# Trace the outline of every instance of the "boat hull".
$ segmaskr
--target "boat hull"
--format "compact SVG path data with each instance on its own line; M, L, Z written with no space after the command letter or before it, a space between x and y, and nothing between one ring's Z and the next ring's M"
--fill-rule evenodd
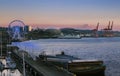
M105 69L105 66L101 67L100 67L96 69L86 70L68 70L71 72L77 75L78 76L105 76L105 71L104 73Z
M59 62L51 61L47 61L47 62L52 64L63 68L67 70L72 73L73 73L77 76L104 76L105 72L105 67L106 69L105 65L102 65L94 66L94 64L92 65L87 64L83 65L80 65L84 63L80 63L74 66L71 64L75 64L74 63L70 63L70 64ZM90 67L90 69L85 68L87 67ZM79 68L80 68L80 69L79 70ZM82 68L84 69L81 69Z
M49 63L64 69L72 73L76 74L76 76L104 76L104 72L106 67L105 66L103 63L103 61L99 60L84 60L77 58L67 55L57 55L55 56L45 56L45 59L44 60Z

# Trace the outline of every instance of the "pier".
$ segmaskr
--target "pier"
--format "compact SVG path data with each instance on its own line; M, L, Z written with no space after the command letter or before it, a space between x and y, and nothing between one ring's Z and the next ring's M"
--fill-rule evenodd
M74 76L74 74L69 72L68 71L63 69L64 68L59 68L51 64L46 63L48 62L37 61L33 60L25 51L23 51L14 50L10 52L13 52L11 54L13 55L11 55L15 62L16 62L17 66L17 67L22 74L23 72L23 58L22 54L24 53L24 57L25 67L26 72L25 70L26 76Z

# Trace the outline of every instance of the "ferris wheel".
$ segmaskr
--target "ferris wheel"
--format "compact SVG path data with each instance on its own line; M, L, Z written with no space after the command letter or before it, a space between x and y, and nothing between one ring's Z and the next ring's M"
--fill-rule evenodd
M15 40L22 40L20 39L24 38L24 27L25 25L23 21L19 20L13 20L13 21L9 23L8 28L8 32L11 38Z

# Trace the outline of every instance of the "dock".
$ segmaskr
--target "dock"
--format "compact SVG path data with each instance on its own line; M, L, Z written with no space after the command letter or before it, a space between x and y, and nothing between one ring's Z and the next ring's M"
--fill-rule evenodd
M31 58L27 55L25 53L24 62L25 62L26 76L76 76L72 73L71 73L68 71L62 68L56 67L55 65L49 64L46 62L40 61L36 61ZM11 55L15 62L16 62L17 66L17 67L22 74L23 72L23 66L22 68L23 64L23 62L22 53L24 53L17 50L13 50L15 51L12 51L12 55Z

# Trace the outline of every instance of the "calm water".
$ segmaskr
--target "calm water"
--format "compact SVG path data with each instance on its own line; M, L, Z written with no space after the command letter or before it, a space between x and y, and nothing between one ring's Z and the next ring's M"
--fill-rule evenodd
M96 59L103 60L105 65L107 66L105 73L106 76L120 76L120 38L83 38L81 39L48 39L32 40L28 41L19 43L13 43L13 44L18 46L22 49L26 49L31 55L33 57L37 56L43 51L47 51L50 55L50 53L54 54L56 52L65 51L65 53L78 57L84 59Z

